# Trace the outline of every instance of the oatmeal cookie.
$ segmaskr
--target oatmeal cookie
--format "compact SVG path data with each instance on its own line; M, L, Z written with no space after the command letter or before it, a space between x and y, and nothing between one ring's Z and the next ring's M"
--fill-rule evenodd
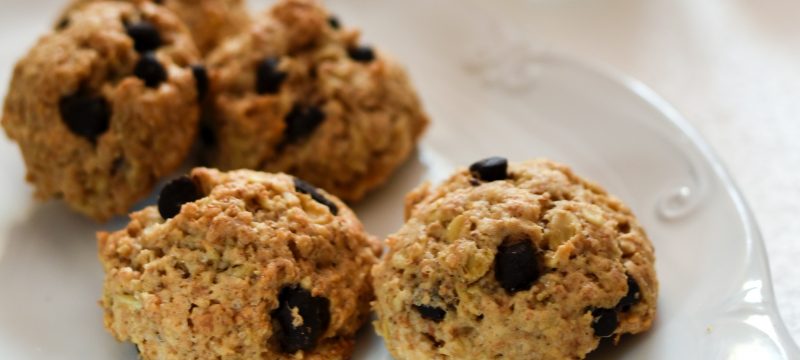
M395 359L580 359L597 347L601 338L611 338L617 342L623 334L634 334L650 329L655 314L658 285L655 272L653 247L635 217L625 205L596 185L577 176L567 167L545 160L535 160L509 165L505 159L496 157L483 160L459 171L438 187L421 186L407 197L405 226L387 239L389 252L372 271L376 295L373 306L378 316L375 326Z
M212 165L225 169L245 168L287 172L299 176L347 201L357 201L369 190L383 183L410 154L429 121L425 114L404 69L386 54L359 43L359 31L344 27L314 0L282 0L255 20L248 31L226 41L208 57L212 94L211 119L206 138L213 149L210 156Z
M143 359L345 359L353 351L355 333L368 318L372 293L370 270L380 252L379 243L367 234L353 212L338 199L292 176L243 170L226 173L198 167L190 175L173 180L162 190L158 205L133 213L126 228L114 233L98 233L99 255L106 274L101 304L105 312L105 326L118 340L136 343Z
M206 54L212 50L224 39L234 35L246 29L250 21L244 0L125 0L131 2L151 2L162 5L172 11L187 25L198 48L202 54ZM71 12L88 3L97 2L102 0L73 0L64 10L56 25L58 27L63 27L69 24Z
M158 178L174 170L185 158L195 138L199 112L197 84L192 66L201 59L185 26L170 12L156 5L109 2L92 4L72 13L69 25L58 31L47 34L17 63L5 102L2 123L7 135L19 144L27 169L27 180L35 186L38 199L63 198L68 205L80 212L103 221L116 214L124 214L132 204L150 192Z

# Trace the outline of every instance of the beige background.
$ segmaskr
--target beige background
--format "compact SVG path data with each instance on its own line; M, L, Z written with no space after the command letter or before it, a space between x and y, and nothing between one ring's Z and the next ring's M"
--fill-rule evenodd
M795 340L800 343L800 1L781 0L564 0L530 1L523 11L530 17L529 27L534 30L537 46L607 64L644 82L674 105L704 136L725 162L755 213L765 239L778 304L782 315Z

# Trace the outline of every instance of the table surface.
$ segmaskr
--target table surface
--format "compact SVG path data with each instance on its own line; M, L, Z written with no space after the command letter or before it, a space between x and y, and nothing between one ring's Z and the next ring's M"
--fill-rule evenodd
M589 61L608 65L643 81L675 106L701 132L727 165L754 211L764 236L780 312L795 340L800 342L800 267L793 262L800 258L800 221L796 218L800 212L800 68L800 22L796 21L800 10L800 2L785 0L647 0L530 0L523 5L532 44ZM0 64L6 72L21 49L0 47ZM32 44L38 34L14 34L12 29L29 19L16 19L0 26L7 36L29 37ZM24 0L10 0L11 6Z
M702 134L721 157L743 192L757 218L766 243L777 301L781 314L796 342L800 342L800 268L796 262L800 257L800 96L800 25L796 18L800 11L800 2L784 0L747 1L743 0L572 0L568 1L540 0L529 2L525 10L530 13L529 25L536 35L531 40L540 46L588 60L607 64L644 82L674 105Z

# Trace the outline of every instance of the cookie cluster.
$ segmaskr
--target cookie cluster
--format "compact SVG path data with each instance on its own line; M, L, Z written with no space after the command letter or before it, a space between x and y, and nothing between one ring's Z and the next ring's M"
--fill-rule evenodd
M4 107L2 125L9 137L18 143L27 167L27 180L35 186L37 199L61 198L74 209L100 221L129 212L129 208L152 191L155 184L187 160L197 138L205 163L226 170L243 168L290 173L352 202L386 181L391 174L410 154L429 121L403 69L385 54L359 43L357 30L345 27L314 0L283 0L251 19L241 0L208 0L118 1L74 0L63 12L52 31L46 35L17 63Z
M143 359L344 359L352 356L356 333L375 310L375 327L396 359L580 359L594 350L602 339L643 332L653 325L658 290L652 245L631 211L620 201L564 166L542 159L513 164L500 157L486 158L460 170L435 188L425 183L406 197L405 224L384 242L389 251L381 260L382 244L369 234L345 201L356 201L387 180L412 151L429 121L404 69L383 52L361 42L358 30L349 28L314 0L279 0L273 7L251 18L240 0L73 0L50 31L16 64L1 123L9 137L18 143L38 199L59 198L78 211L100 221L126 212L190 156L196 138L201 159L222 170L200 167L171 180L161 189L157 204L132 213L124 230L98 233L99 258L105 272L101 302L106 327L116 339L134 343Z
M302 1L283 1L257 18L248 30L231 39L208 56L207 65L213 76L210 120L205 125L207 156L212 164L222 169L248 168L291 173L327 190L347 201L358 201L370 190L383 183L408 156L428 124L428 120L404 70L386 54L360 42L358 30L343 27L338 19L314 3Z
M379 241L365 233L354 213L337 198L293 176L241 170L224 173L213 169L197 168L188 175L169 182L160 193L158 204L133 213L126 228L115 233L99 233L100 259L106 273L101 301L106 327L118 339L135 343L143 359L283 359L298 358L345 359L353 351L355 333L368 318L373 295L370 272L380 253Z
M98 220L105 220L116 214L126 213L131 205L151 192L158 179L174 171L186 158L196 137L200 106L198 102L198 82L191 67L202 60L186 27L172 12L150 3L97 2L71 14L56 30L44 36L16 65L3 110L2 125L9 137L18 143L27 168L27 180L34 185L36 197L41 199L60 198L76 210Z
M478 162L458 172L436 188L425 185L410 193L407 199L405 225L387 239L388 253L373 270L376 299L373 306L377 314L376 331L383 336L392 355L398 359L470 358L545 359L581 359L597 347L602 337L618 341L623 334L635 334L649 329L654 319L658 285L655 275L653 248L644 231L627 207L596 185L579 177L566 167L546 160L510 164L503 158L493 157Z

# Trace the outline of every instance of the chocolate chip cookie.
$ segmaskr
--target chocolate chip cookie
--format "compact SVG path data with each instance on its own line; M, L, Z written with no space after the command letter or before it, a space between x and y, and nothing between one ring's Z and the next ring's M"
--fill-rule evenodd
M206 54L212 50L224 39L244 30L249 25L249 17L243 0L126 0L134 3L148 1L162 5L177 15L188 27L198 48L202 54ZM102 0L73 0L62 13L56 25L59 28L67 26L70 22L71 12L88 3L96 2Z
M27 168L27 180L35 186L38 199L61 198L74 209L98 220L104 220L116 214L124 214L132 204L150 192L158 178L174 170L185 158L196 135L199 108L197 85L191 66L201 60L186 28L171 12L150 3L134 4L118 2L93 3L71 14L69 24L42 37L16 65L4 106L2 125L9 137L18 143Z
M582 358L597 347L602 337L618 341L622 335L640 333L650 328L655 315L658 286L655 272L653 247L635 217L625 205L596 185L577 176L567 167L545 160L536 160L510 164L503 158L495 157L480 161L458 172L436 188L425 184L407 196L405 225L387 240L389 252L372 271L377 298L373 305L378 317L375 326L395 359L573 359Z
M143 359L345 359L353 351L355 333L368 318L372 293L370 271L380 253L380 244L365 232L352 211L336 197L288 175L241 170L226 173L198 167L189 175L171 181L161 192L158 205L133 213L126 228L114 233L98 233L99 255L106 274L101 304L105 312L105 326L118 340L136 343Z
M428 120L404 69L385 53L359 42L359 31L346 27L316 2L311 0L281 0L273 7L256 18L248 31L226 41L207 58L211 79L211 119L204 137L211 148L210 163L224 169L246 168L288 172L303 178L348 201L358 200L369 190L383 183L409 155L426 127Z

